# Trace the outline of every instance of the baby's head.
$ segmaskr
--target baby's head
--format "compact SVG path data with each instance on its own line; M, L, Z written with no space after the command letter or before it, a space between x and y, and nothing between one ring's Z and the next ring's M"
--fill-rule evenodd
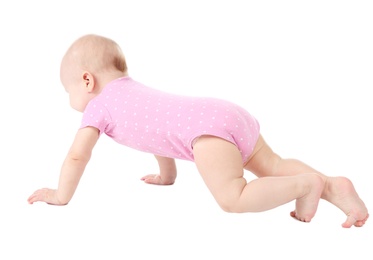
M61 81L66 90L69 94L71 106L82 113L89 101L100 93L104 86L109 82L120 77L127 76L127 65L123 54L118 44L112 40L101 36L89 34L79 38L69 48L63 58L61 64L60 73Z

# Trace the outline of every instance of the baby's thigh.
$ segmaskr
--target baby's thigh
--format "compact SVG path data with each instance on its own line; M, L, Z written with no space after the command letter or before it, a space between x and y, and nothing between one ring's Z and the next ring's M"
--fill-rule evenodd
M233 143L217 137L205 135L198 138L194 145L193 152L195 161L197 168L206 184L214 196L217 200L226 199L226 196L238 196L242 190L242 187L247 183L243 177L243 167L242 156L238 149Z

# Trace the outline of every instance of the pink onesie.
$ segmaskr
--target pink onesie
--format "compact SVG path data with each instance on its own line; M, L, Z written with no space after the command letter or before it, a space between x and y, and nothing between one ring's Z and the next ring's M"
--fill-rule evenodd
M224 100L213 98L184 96L171 94L145 86L129 77L123 77L110 82L99 95L90 101L86 108L82 119L81 128L89 126L97 128L100 134L104 133L119 143L138 150L162 156L193 161L193 141L201 135L211 135L219 137L231 142L237 146L242 155L243 162L245 162L252 152L259 136L259 125L256 119L245 110L237 105Z

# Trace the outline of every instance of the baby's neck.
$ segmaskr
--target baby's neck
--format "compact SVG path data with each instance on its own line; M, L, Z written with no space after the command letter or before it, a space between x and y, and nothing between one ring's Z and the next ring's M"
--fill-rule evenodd
M128 74L127 72L113 71L111 72L105 72L98 76L96 79L98 82L97 82L100 87L101 90L110 82L114 80L119 78L128 76Z

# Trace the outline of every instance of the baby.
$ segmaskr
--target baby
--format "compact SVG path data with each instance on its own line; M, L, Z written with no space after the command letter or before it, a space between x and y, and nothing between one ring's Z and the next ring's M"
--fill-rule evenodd
M348 216L342 226L346 228L353 226L360 227L364 225L369 216L367 208L359 197L350 180L344 177L328 177L300 161L292 159L284 159L272 151L260 133L258 120L240 106L220 99L182 96L167 93L148 87L133 79L128 75L126 62L120 47L113 40L97 35L85 35L74 42L63 57L60 70L61 82L69 95L71 107L83 113L82 123L62 166L57 189L38 189L27 199L30 204L40 201L56 205L65 205L71 200L90 157L93 149L101 134L106 134L120 144L142 151L154 154L159 166L159 174L151 174L141 178L146 184L169 185L174 183L177 173L175 159L189 160L194 162L205 183L220 207L226 212L257 212L269 210L294 200L296 209L289 214L300 221L310 222L317 210L320 198L327 200L343 211ZM249 182L244 179L244 169L259 177Z

